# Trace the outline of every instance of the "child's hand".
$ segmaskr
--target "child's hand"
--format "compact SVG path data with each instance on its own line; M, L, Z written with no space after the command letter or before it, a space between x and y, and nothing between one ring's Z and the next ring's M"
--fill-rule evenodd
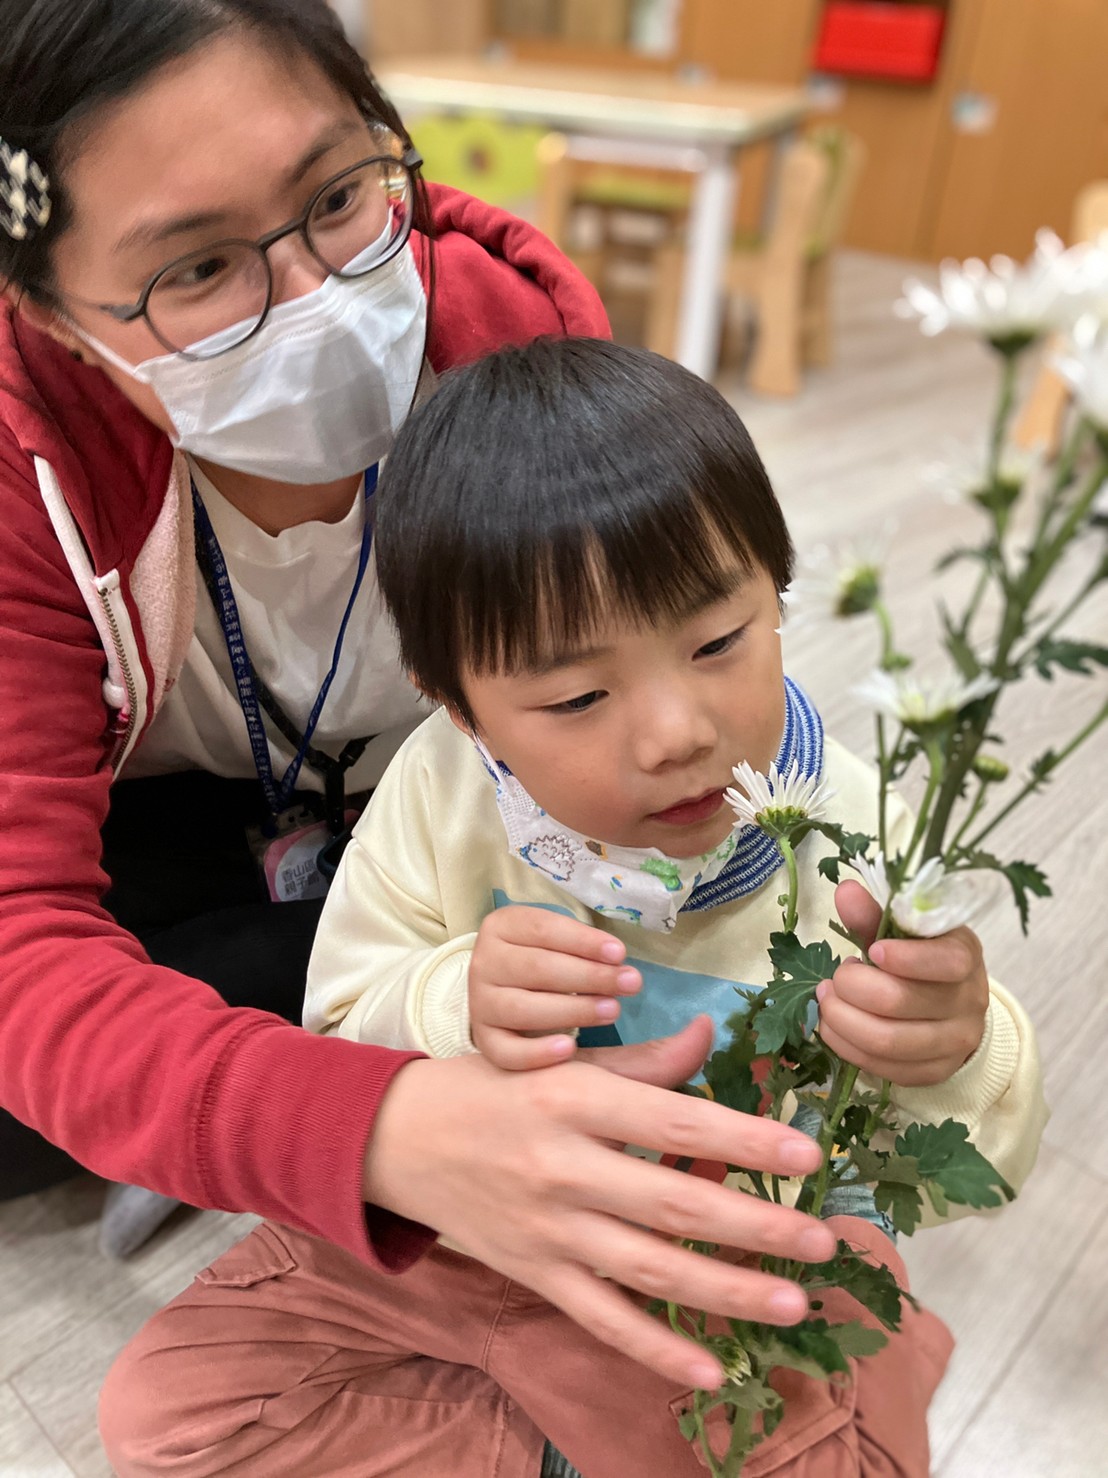
M822 983L817 992L820 1008L820 1034L829 1047L847 1061L876 1076L905 1087L932 1086L946 1081L974 1054L982 1038L989 999L989 986L980 942L970 929L962 927L931 939L887 939L869 948L873 966L853 957L842 964L831 981ZM846 882L836 890L836 907L845 926L868 943L875 935L882 910L858 882Z
M576 1048L572 1029L615 1022L620 1011L618 996L634 994L642 986L639 971L622 965L627 950L619 940L571 917L534 907L509 906L486 916L480 927L469 970L469 1002L472 1040L480 1052L496 1065L509 1071L544 1067L572 1056Z

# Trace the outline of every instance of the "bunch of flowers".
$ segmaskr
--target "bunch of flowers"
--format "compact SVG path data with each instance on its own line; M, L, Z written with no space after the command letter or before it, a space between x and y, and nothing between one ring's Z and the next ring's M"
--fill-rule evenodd
M1108 481L1108 240L1068 250L1044 232L1031 260L1021 267L1006 259L943 265L937 289L909 281L899 311L918 318L928 335L956 327L978 335L996 355L1001 386L984 457L960 491L980 510L985 528L978 544L953 550L938 566L971 560L978 579L959 615L939 607L947 670L935 679L917 676L913 659L899 650L882 592L882 548L823 551L795 585L788 604L840 619L875 618L880 642L879 665L854 692L875 711L878 833L852 832L826 819L824 788L811 780L738 766L729 798L740 819L774 837L786 864L781 929L770 937L771 978L731 1020L732 1040L705 1066L706 1092L736 1110L807 1114L823 1152L822 1167L803 1182L797 1205L818 1216L832 1187L869 1186L876 1206L902 1234L918 1227L926 1200L941 1217L951 1205L997 1207L1014 1193L974 1147L960 1122L899 1124L890 1109L891 1084L862 1081L819 1037L816 990L840 965L829 939L799 939L797 846L831 843L818 868L833 883L851 868L883 910L877 937L936 936L971 920L982 904L989 873L1005 879L1026 933L1031 899L1049 896L1048 880L1033 861L1003 857L992 850L994 831L1108 720L1103 697L1080 727L1015 775L999 755L998 708L1003 694L1035 677L1050 682L1096 675L1108 665L1108 647L1066 634L1073 617L1108 576L1104 489ZM714 1351L729 1375L721 1391L697 1393L682 1422L715 1478L736 1478L751 1450L780 1422L783 1406L768 1377L776 1366L834 1379L848 1378L848 1359L873 1353L887 1341L880 1329L813 1318L792 1329L734 1320L719 1334L698 1311L668 1305L672 1326ZM1054 363L1073 393L1068 427L1056 454L1018 458L1009 446L1018 370L1025 354L1060 332L1069 344ZM891 1275L842 1243L829 1263L808 1267L765 1256L764 1269L797 1279L819 1305L820 1290L844 1287L890 1331L899 1328L904 1297ZM924 789L913 834L904 850L890 852L886 816L892 787L916 782ZM756 1195L781 1200L777 1177L743 1170ZM868 959L865 945L831 919L828 926Z

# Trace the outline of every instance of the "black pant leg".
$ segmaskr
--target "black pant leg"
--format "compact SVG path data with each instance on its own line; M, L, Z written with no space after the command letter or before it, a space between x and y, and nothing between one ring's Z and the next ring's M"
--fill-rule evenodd
M139 939L154 962L210 984L231 1004L270 1011L295 1024L301 1019L308 960L323 901L273 904L269 899L246 838L246 827L268 814L258 782L223 779L200 772L187 773L120 782L113 788L110 814L103 830L103 864L111 882L103 902L120 924ZM80 1172L79 1164L5 1111L0 1110L0 1201L48 1187Z

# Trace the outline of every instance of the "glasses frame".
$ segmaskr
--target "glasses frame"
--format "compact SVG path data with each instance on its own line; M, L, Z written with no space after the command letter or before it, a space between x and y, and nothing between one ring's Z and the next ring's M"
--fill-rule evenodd
M406 147L402 154L375 154L345 168L329 178L314 191L304 211L294 219L254 240L243 238L221 238L198 250L206 251L225 246L245 246L260 252L266 273L266 298L264 308L254 328L233 344L211 355L195 355L170 342L158 329L148 313L149 299L160 281L198 252L193 250L175 258L156 271L145 284L136 302L126 305L89 302L89 306L108 315L120 323L131 323L142 317L153 335L168 352L196 362L212 359L247 342L261 330L273 306L274 278L268 255L270 246L298 232L308 252L329 276L345 277L317 254L310 239L308 224L314 210L327 191L347 176L372 164L383 163L401 167L407 174L413 205L417 197L418 172L423 163L421 155L413 147ZM405 226L386 256L361 272L349 274L348 281L366 276L393 260L409 239L413 226L414 211L410 211Z

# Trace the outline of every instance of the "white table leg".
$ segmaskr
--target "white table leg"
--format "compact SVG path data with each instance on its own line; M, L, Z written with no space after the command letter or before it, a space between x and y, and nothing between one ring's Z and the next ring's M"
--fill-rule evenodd
M722 321L723 295L723 271L730 246L734 208L738 186L738 164L731 151L722 146L706 150L706 164L697 177L689 220L681 317L675 357L680 363L705 378L711 378L716 368Z

